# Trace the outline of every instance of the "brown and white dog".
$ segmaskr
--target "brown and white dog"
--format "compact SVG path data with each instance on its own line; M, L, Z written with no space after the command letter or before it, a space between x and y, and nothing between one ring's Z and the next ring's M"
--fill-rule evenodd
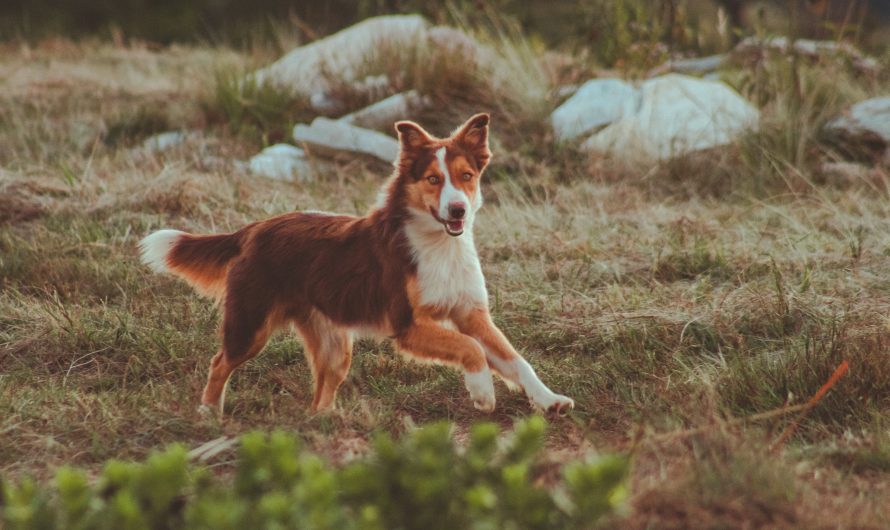
M479 182L491 155L488 145L488 114L475 115L445 140L433 137L415 123L406 120L396 124L401 147L395 171L381 191L378 203L367 216L357 217L318 212L295 212L256 222L228 235L192 235L174 230L159 230L140 241L142 260L155 270L180 276L200 292L223 302L222 346L211 361L208 380L202 396L202 407L222 413L226 383L236 368L261 352L274 330L293 324L302 336L315 383L313 411L333 408L336 392L349 371L354 336L369 335L390 337L401 351L418 359L455 365L464 371L466 386L477 410L492 411L496 403L491 372L500 375L509 385L521 387L538 410L562 412L573 408L575 402L548 389L491 320L485 283L473 240L472 224L482 201Z

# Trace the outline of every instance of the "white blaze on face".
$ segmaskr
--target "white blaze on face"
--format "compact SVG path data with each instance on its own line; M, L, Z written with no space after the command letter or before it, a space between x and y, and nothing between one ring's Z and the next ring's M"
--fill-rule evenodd
M453 182L445 160L446 152L446 148L442 147L436 152L436 156L444 176L444 185L440 197L438 214L440 218L446 220L450 218L448 207L450 203L462 203L465 209L470 210L469 200L465 192L455 187Z

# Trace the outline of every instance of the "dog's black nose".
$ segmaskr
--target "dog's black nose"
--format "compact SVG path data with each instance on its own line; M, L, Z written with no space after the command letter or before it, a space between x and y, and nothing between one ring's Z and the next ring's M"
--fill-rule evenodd
M448 207L449 214L452 219L461 219L465 216L466 212L466 207L464 203L459 202L455 203L450 203Z

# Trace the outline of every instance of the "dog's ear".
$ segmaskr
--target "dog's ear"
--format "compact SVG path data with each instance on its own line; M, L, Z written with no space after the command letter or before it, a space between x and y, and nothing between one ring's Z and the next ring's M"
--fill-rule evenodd
M410 121L400 121L395 124L400 144L403 150L411 150L420 148L432 142L432 138L421 126L414 122Z
M489 114L485 113L481 113L473 116L459 128L453 135L454 140L459 143L474 154L478 161L480 166L486 165L491 155L488 145L488 134L490 118Z

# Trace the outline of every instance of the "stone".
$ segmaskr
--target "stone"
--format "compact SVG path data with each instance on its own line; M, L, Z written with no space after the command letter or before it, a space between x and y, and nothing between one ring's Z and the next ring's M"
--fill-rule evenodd
M369 18L334 34L294 49L270 65L254 72L254 78L259 83L269 83L293 92L294 96L313 97L322 104L325 95L331 92L332 82L349 84L363 81L369 74L362 69L368 61L369 51L392 48L414 48L424 40L428 26L427 20L418 15L393 15Z
M670 60L655 70L659 72L675 72L684 74L699 75L703 75L711 73L719 69L728 59L728 55L724 54L719 54L704 57L684 58Z
M169 131L150 136L143 141L142 146L146 151L155 152L162 152L180 145L188 138L189 134L183 131Z
M721 82L705 80L678 74L669 74L643 82L640 88L640 102L634 113L625 115L589 137L581 146L584 150L606 153L632 163L651 163L695 151L729 144L746 131L758 127L759 111L729 86Z
M783 54L793 52L799 55L816 59L828 56L840 56L849 59L854 67L861 72L871 75L879 73L880 65L876 59L866 55L849 43L845 42L803 39L790 39L785 36L775 36L763 38L755 36L751 36L744 39L736 46L732 53L735 57L756 56L762 55L765 50L777 51Z
M301 149L289 144L277 144L266 148L249 160L249 168L252 174L276 180L307 182L313 178L313 171L311 166L305 158L305 152Z
M321 117L317 117L310 125L300 124L296 125L293 131L293 137L298 144L305 144L314 150L323 153L352 152L370 155L386 162L393 162L399 154L399 144L394 138L378 132L362 128L344 122Z
M568 99L551 114L551 124L559 142L569 141L593 132L598 128L602 127L633 113L639 103L639 93L630 83L617 79L594 79L585 83Z
M430 102L415 91L411 90L407 92L396 94L342 117L337 121L369 129L391 131L395 122L409 117L418 111L429 106Z
M890 145L890 97L886 96L861 101L852 106L840 116L829 122L826 126L827 130L840 136L849 141L877 144L882 147Z

